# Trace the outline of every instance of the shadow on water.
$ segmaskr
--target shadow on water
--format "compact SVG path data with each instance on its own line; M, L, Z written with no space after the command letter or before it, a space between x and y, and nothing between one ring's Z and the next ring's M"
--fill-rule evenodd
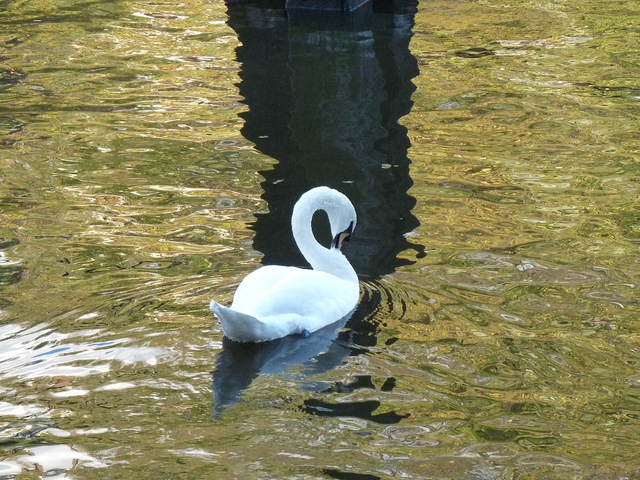
M351 391L360 388L374 388L371 381L367 382L360 378L353 384L345 385L339 383L333 384L305 380L310 376L317 375L330 371L343 363L345 357L358 355L366 351L366 347L376 344L375 325L368 320L381 304L379 289L366 289L363 297L355 311L342 319L315 332L307 337L291 336L269 342L259 343L240 343L223 338L223 347L217 358L212 387L214 394L214 417L219 416L223 409L239 402L243 391L250 386L254 379L262 374L278 374L299 381L303 390L323 393ZM396 382L391 377L380 389L392 389ZM319 410L305 404L302 410L316 415Z
M240 343L224 338L222 351L217 358L216 369L213 380L214 402L214 416L219 415L223 408L239 402L243 390L247 388L259 374L281 374L290 369L298 367L317 373L330 370L340 364L349 351L347 346L340 342L336 341L339 331L344 327L348 316L317 331L305 338L298 336L290 336L277 340L257 344L253 343ZM296 379L294 373L286 375Z
M254 248L264 254L262 264L307 265L292 237L290 223L293 206L302 193L318 185L326 185L340 190L352 200L358 214L357 230L345 253L362 279L372 281L412 262L398 254L413 248L417 257L424 256L424 247L408 243L405 235L419 225L411 212L416 200L406 193L411 186L408 152L410 144L406 129L398 122L412 107L413 79L418 73L417 62L408 49L418 1L372 2L351 15L287 13L282 2L266 2L227 0L229 24L238 34L237 60L242 64L239 89L249 109L241 115L245 122L242 133L261 152L279 161L272 169L260 172L266 180L262 184L269 213L256 214ZM375 345L377 325L367 319L378 307L379 297L369 291L348 323L348 336L333 326L307 338L294 337L263 345L241 345L226 342L218 359L213 385L216 399L216 414L225 405L236 403L242 392L259 373L281 373L293 364L303 365L300 375L316 373L309 365L328 371L341 363L346 356L361 353L364 347ZM320 240L330 238L328 226L314 218L314 230ZM304 349L305 354L294 362L284 353L287 349L294 356Z

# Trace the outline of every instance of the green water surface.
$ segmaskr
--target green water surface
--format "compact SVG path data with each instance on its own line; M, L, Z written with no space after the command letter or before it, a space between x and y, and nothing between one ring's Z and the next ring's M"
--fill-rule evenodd
M262 183L280 159L271 157L242 134L249 107L240 94L244 65L237 61L240 42L222 0L178 2L4 0L0 4L0 478L315 479L640 479L640 210L640 4L632 0L419 1L409 50L417 65L411 111L399 121L406 131L415 227L407 233L398 268L377 278L362 271L363 297L381 299L361 320L375 333L354 337L338 365L309 372L292 364L288 372L262 373L244 388L241 400L213 416L212 371L220 370L223 333L207 306L211 298L228 304L239 281L259 264L263 253L253 247L255 213L269 214ZM394 165L381 163L380 170L393 171Z

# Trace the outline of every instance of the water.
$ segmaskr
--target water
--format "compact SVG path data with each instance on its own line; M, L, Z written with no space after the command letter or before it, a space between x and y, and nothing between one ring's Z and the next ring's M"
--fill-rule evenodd
M401 2L345 19L313 19L246 2L88 2L0 2L0 431L0 478L268 478L603 479L640 478L640 359L638 309L640 217L638 211L638 59L640 10L635 2ZM244 348L227 342L207 306L211 298L228 303L239 280L261 263L303 264L287 229L293 202L304 190L321 183L338 188L353 200L360 218L347 254L362 278L362 301L351 319L309 337ZM318 218L318 237L326 237L326 225Z

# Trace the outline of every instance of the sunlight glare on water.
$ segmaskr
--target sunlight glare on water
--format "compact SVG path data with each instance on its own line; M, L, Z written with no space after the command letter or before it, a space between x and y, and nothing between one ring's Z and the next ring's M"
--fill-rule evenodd
M250 1L180 2L34 2L2 2L0 50L0 479L83 478L594 479L640 478L640 336L638 294L640 267L638 60L640 9L634 1L434 2L403 0L390 6L377 2L354 17L323 20ZM323 183L345 192L357 207L359 224L345 252L360 275L362 299L352 317L310 336L250 346L228 343L208 307L211 298L228 305L240 280L261 263L304 265L288 230L292 204L303 191ZM327 231L318 219L319 238Z

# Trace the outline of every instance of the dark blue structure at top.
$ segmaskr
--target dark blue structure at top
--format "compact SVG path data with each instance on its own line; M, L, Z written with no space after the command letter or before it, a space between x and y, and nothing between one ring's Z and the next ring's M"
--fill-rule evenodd
M371 0L286 0L286 9L305 9L327 11L337 11L350 12L355 10Z

